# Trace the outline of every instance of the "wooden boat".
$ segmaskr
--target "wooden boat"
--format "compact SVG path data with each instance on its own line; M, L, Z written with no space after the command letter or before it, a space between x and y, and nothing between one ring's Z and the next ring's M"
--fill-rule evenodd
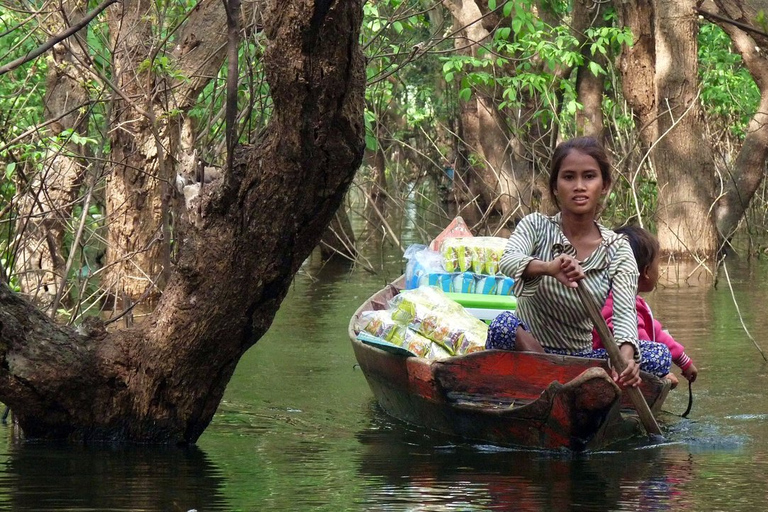
M642 433L642 428L630 401L609 376L606 363L599 360L537 353L490 350L439 360L431 360L386 350L359 340L354 328L357 319L364 311L386 309L389 301L403 286L403 278L375 294L356 311L349 324L349 335L356 358L376 399L385 412L399 420L445 434L480 443L541 449L595 450ZM640 387L652 412L658 413L670 388L670 381L642 372L643 382Z

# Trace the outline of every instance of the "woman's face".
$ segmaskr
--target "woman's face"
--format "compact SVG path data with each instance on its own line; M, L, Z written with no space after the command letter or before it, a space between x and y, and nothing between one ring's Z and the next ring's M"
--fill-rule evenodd
M607 191L607 186L604 181L597 161L592 157L574 149L563 159L557 177L556 187L554 192L562 211L578 215L595 215L603 196Z

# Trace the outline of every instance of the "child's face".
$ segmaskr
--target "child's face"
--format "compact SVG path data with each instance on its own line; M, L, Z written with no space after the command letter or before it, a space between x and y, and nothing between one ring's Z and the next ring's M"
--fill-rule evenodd
M638 282L638 292L650 292L655 288L659 278L660 255L657 254L651 264L642 269Z

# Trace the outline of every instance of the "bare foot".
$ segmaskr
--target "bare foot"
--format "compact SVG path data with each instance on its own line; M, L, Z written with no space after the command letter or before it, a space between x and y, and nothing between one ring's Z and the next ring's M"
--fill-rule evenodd
M676 388L679 383L679 381L676 375L675 374L670 372L670 373L663 377L671 382L671 389L672 389Z

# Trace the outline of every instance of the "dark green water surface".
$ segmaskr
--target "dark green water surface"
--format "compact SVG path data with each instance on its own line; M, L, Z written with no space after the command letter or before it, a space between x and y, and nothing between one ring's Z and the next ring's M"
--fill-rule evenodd
M377 406L355 361L346 333L348 319L363 300L403 270L395 249L376 255L377 274L340 266L307 267L298 275L269 333L243 357L215 418L194 449L78 447L13 442L9 425L0 443L0 509L16 511L292 511L297 510L364 511L518 510L522 511L617 510L764 511L768 501L768 368L743 326L762 349L768 351L768 264L732 264L729 268L730 285L722 278L716 289L709 286L666 287L647 296L658 317L687 350L701 371L694 387L693 411L688 419L679 418L688 401L686 384L671 393L660 421L666 433L664 443L633 442L612 451L575 456L565 454L509 450L458 442L403 425L387 417Z

